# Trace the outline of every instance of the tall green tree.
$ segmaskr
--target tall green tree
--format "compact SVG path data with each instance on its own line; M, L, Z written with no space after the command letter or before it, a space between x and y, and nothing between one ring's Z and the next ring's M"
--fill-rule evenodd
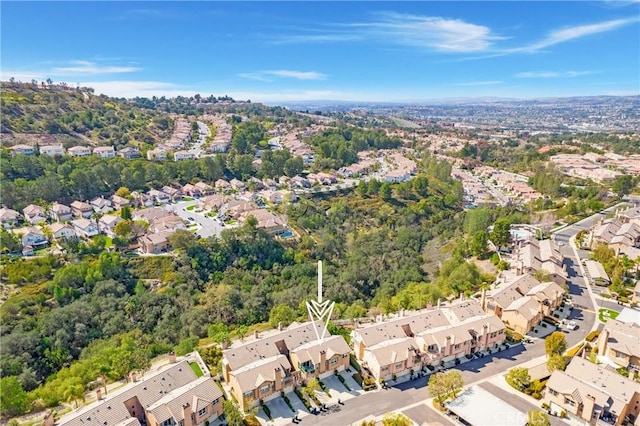
M500 218L495 221L493 230L490 235L491 241L499 248L506 246L510 241L510 229L511 223L508 219L504 218Z
M545 338L545 350L548 357L552 357L554 355L562 355L566 349L567 345L566 339L564 333L556 331L552 333L552 334Z
M18 377L16 376L10 376L0 379L0 410L3 414L3 415L16 416L24 414L29 408L29 403L28 396L22 386Z
M521 392L531 384L531 378L528 369L524 367L515 367L510 370L505 377L506 382L516 389Z

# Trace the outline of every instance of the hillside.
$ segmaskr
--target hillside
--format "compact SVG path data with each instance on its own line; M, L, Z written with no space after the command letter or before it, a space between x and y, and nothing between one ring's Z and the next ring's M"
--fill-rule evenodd
M115 99L102 95L97 97L90 88L75 89L64 85L2 82L0 95L2 120L0 129L2 134L2 144L6 146L18 143L62 143L67 147L79 144L124 146L129 145L137 146L141 143L154 144L168 138L172 127L172 120L168 113L138 107L123 100Z

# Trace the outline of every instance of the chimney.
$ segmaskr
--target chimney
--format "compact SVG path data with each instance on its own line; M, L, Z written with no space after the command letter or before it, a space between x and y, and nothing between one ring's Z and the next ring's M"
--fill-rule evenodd
M446 338L445 356L449 356L451 353L451 335L447 335Z
M254 338L257 339L259 338L259 332L260 331L256 330L254 332Z
M184 421L184 426L191 426L193 425L192 416L192 411L189 403L188 402L184 404L183 403L182 409Z
M277 392L282 390L282 371L280 367L278 367L274 369L274 373L275 391Z
M130 374L130 378L131 382L137 382L138 377L137 376L137 372L131 372Z
M221 343L222 350L223 349L227 349L228 347L228 343L226 339L224 339Z
M459 300L462 301L464 300L464 293L462 292L460 292L459 296Z
M481 299L480 301L481 305L481 309L484 310L486 306L486 289L483 289L481 292Z
M435 306L440 307L441 305L441 298L438 298L437 303L437 305Z
M487 323L486 322L483 326L483 336L485 350L489 345L489 327Z
M175 353L176 352L172 351L168 353L169 362L172 364L175 364L177 362Z
M55 421L54 416L52 411L48 411L44 418L44 426L53 426Z
M327 370L326 365L327 364L326 357L326 352L327 351L324 350L320 351L320 362L319 373L322 373L326 371Z
M102 388L98 388L96 391L96 398L99 402L102 398Z
M282 331L283 327L283 326L282 322L278 322L278 331Z

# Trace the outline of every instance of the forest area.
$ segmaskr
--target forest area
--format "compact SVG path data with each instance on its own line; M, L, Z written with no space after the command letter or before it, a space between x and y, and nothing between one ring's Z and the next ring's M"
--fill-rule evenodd
M6 401L7 392L24 396L11 409L13 415L73 401L87 389L124 377L130 370L147 368L152 357L172 349L185 354L206 337L216 342L245 335L252 325L305 320L304 302L315 286L317 259L325 262L325 295L336 302L334 318L357 318L376 311L389 312L402 308L419 308L462 291L471 293L492 279L466 260L471 234L492 223L502 212L485 210L479 219L467 219L462 209L462 187L450 178L450 165L424 154L420 174L410 182L392 184L373 181L334 198L307 197L286 210L292 224L303 235L299 241L280 240L257 228L250 220L241 228L224 231L221 238L200 239L186 231L177 231L170 240L178 255L147 258L127 257L115 252L93 252L71 253L62 258L47 257L30 260L14 259L2 268L2 279L20 291L0 308L2 316L0 358L2 401ZM424 268L426 243L435 239L446 242L453 238L460 243L449 246L440 270L428 275ZM219 353L208 347L203 353L215 370Z

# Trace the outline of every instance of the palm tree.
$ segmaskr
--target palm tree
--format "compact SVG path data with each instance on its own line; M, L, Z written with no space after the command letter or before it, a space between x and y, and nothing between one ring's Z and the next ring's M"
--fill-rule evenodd
M84 390L85 390L83 385L79 383L74 383L72 384L68 384L66 388L63 393L63 395L66 399L67 403L68 402L74 401L75 408L78 408L77 399L85 399Z
M99 375L102 381L104 388L104 392L105 396L106 396L108 392L107 385L107 377L112 371L111 367L109 365L105 364L101 364L98 369Z
M133 297L129 297L131 298L128 298L124 305L125 311L130 317L132 323L135 323L135 316L138 306L138 302L137 298Z
M91 214L91 218L95 221L96 227L98 227L98 223L100 219L103 215L101 212L95 211Z

